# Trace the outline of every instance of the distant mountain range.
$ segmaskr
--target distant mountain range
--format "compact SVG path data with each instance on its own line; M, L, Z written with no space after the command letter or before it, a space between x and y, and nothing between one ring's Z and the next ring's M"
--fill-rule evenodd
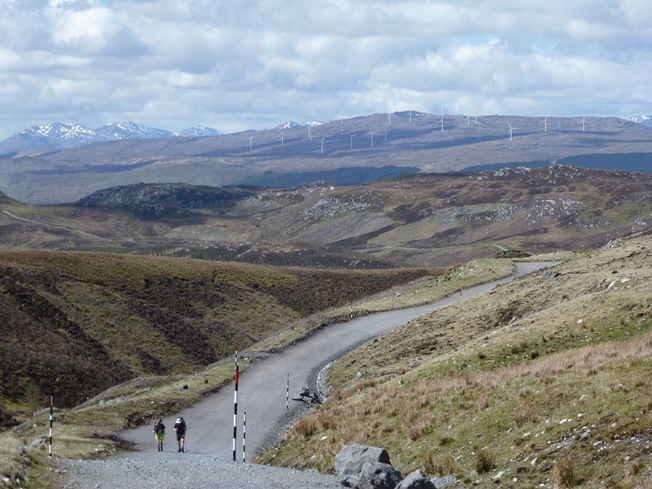
M217 136L221 134L218 130L208 127L195 126L179 132L173 132L166 130L151 127L128 121L119 123L115 122L107 124L96 129L92 129L77 123L56 122L44 125L27 128L0 142L0 154L6 154L32 148L71 148L97 142L114 141L130 139L152 139L172 137L194 137Z
M92 129L77 123L55 122L25 129L0 142L0 156L18 152L26 149L39 148L72 148L96 142L116 141L131 139L156 139L172 137L202 137L223 135L219 130L210 127L194 126L179 132L174 132L140 124L130 121L109 123L96 129ZM305 127L316 127L325 123L316 119L302 124L292 121L286 121L270 129L284 130ZM629 121L652 127L652 115L641 115L632 117ZM421 116L431 116L431 114L413 111L409 111L408 116L410 120Z
M299 185L308 178L323 180L322 171L346 170L359 183L366 170L391 166L403 168L407 172L448 172L475 169L548 166L557 164L636 172L652 172L652 128L647 117L636 118L639 122L612 117L554 117L438 115L412 111L402 111L320 122L316 121L299 124L291 121L263 130L251 130L212 137L183 137L209 134L203 127L174 134L132 123L110 124L94 131L78 125L55 124L34 128L17 134L11 151L0 143L0 191L22 202L49 204L75 201L103 188L145 182L221 186L239 184L272 186ZM26 149L15 149L25 143Z

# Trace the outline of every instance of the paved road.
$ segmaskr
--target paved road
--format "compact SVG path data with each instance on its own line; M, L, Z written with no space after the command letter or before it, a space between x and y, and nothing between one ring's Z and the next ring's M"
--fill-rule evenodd
M246 412L246 461L251 461L256 452L281 439L291 421L297 419L306 409L305 403L290 400L290 410L286 408L286 388L289 373L291 398L305 384L314 388L318 371L335 359L368 340L421 316L460 300L459 294L454 294L441 300L420 307L375 314L325 328L308 339L258 361L240 375L238 394L238 439L236 445L236 454L238 461L242 461L242 414ZM189 453L212 454L217 460L232 461L233 447L234 388L227 387L192 407L174 416L163 418L168 430L165 451L177 451L172 427L178 415L183 415L188 424L187 447ZM517 263L517 274L502 280L466 289L461 300L489 291L497 285L552 264L548 263ZM151 426L146 426L124 433L124 438L135 443L140 454L129 453L127 457L155 455L153 451Z

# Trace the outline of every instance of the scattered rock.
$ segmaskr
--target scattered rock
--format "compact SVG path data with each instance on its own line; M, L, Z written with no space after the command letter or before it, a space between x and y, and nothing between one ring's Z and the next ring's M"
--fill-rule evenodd
M442 489L453 485L457 483L457 479L452 475L447 475L443 477L431 478L431 480L437 489Z
M416 470L407 476L395 489L438 489L438 487L429 479L426 476L421 470Z
M547 280L555 278L560 275L559 274L559 273L555 271L545 271L541 276L541 280Z
M30 446L30 448L35 449L42 445L45 441L42 437L39 437L33 441Z

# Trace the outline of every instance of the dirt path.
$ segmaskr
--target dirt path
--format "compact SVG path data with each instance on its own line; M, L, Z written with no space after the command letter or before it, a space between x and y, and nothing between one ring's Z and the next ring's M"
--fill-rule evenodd
M63 230L68 232L75 233L81 236L106 242L113 242L113 240L88 233L79 230L71 229L66 227L53 225L25 218L20 217L8 211L4 210L2 212L12 218L18 220L41 226L52 229L56 229Z

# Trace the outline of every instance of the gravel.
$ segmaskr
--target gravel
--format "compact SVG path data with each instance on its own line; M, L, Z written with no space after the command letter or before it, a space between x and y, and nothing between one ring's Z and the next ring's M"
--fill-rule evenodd
M217 488L242 489L269 489L342 488L336 477L313 472L244 463L223 462L212 455L170 452L163 452L154 457L143 457L140 453L127 457L102 460L60 460L61 489L123 489L136 488L140 489Z

